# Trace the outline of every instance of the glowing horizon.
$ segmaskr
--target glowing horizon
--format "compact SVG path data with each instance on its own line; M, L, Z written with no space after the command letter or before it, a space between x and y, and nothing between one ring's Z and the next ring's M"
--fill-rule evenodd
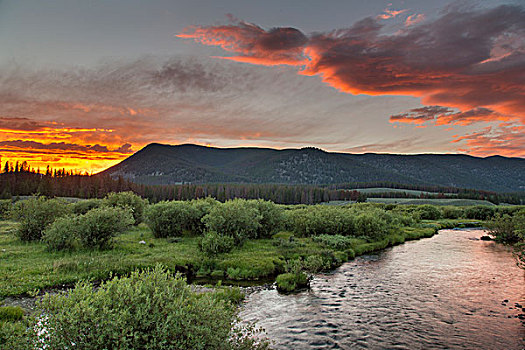
M42 3L0 2L1 45L7 48L0 56L0 155L2 164L27 161L32 168L53 168L95 173L114 165L150 143L178 144L189 143L219 147L240 147L299 148L311 146L334 152L416 154L424 153L465 154L483 157L494 155L525 158L525 144L525 8L511 0L491 0L483 6L449 4L440 0L441 11L437 11L435 3L391 4L333 3L321 14L322 5L314 4L304 10L289 7L274 19L278 3L252 4L243 13L237 0L227 0L222 6L249 18L243 20L227 14L227 24L216 24L223 14L180 3L167 4L152 2L150 7L109 4L91 7L79 2L63 10L71 16L59 17ZM122 12L131 15L144 15L144 26L136 26L120 20ZM69 21L80 9L87 17L88 30ZM128 41L128 35L115 29L125 28L141 39ZM112 37L111 45L99 40L103 32ZM159 20L159 13L168 13L167 8L177 15ZM106 22L99 23L101 13L107 13ZM17 32L20 38L16 40L7 32ZM37 19L30 17L34 11L42 16ZM266 28L256 23L270 23Z

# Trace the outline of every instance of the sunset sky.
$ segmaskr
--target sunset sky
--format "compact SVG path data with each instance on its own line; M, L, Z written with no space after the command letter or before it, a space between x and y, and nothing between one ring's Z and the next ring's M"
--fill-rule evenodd
M282 148L318 147L324 150L357 153L462 153L480 156L498 155L525 157L525 6L522 1L333 1L192 1L86 0L82 1L0 0L0 161L27 161L34 167L55 167L95 172L115 164L151 142L175 144L192 143L222 147L255 146Z

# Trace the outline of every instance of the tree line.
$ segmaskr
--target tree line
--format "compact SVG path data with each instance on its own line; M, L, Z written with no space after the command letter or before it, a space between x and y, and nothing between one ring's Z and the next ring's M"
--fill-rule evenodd
M332 201L352 201L365 202L368 196L358 190L362 188L381 187L423 191L428 192L417 195L404 192L381 192L368 195L369 197L395 198L447 198L454 193L454 198L487 200L493 203L525 204L525 193L500 193L478 190L426 185L406 185L389 182L349 183L325 185L305 185L226 183L163 185L149 185L135 183L122 177L113 178L104 174L91 175L64 169L53 169L48 166L43 172L29 166L27 162L15 163L6 162L0 175L0 198L6 199L11 197L39 194L52 197L102 198L111 192L132 191L153 203L164 200L187 200L210 197L222 201L237 198L270 200L280 204L315 204Z

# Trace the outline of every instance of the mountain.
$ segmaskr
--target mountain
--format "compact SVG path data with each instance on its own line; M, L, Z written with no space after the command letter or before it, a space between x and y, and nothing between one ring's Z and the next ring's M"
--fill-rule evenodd
M179 145L166 145L153 143L145 147L120 163L102 172L114 177L121 176L138 183L152 184L203 183L272 183L295 184L333 184L337 183L386 181L404 184L423 185L433 185L505 192L525 191L525 159L496 156L482 158L465 155L428 154L414 155L333 153L314 148L290 149L278 150L266 148L221 148L207 147L189 144Z

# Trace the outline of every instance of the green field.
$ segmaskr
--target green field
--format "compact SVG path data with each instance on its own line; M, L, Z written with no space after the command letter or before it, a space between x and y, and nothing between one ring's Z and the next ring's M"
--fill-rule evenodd
M434 205L443 205L466 206L481 205L494 206L494 204L488 201L484 200L462 199L454 199L450 198L438 199L430 199L408 198L367 198L367 202L374 203L396 204L417 205L429 204Z
M126 275L138 268L154 267L158 262L173 271L181 271L191 275L219 280L258 280L272 278L284 271L285 261L293 258L327 254L327 248L309 238L295 238L295 244L289 246L275 243L292 234L286 233L279 233L272 239L247 240L243 246L213 258L206 257L198 248L199 237L191 236L184 237L178 242L170 243L170 239L154 238L148 227L142 224L117 237L114 249L102 251L83 250L71 252L49 252L42 242L21 242L13 233L18 223L0 220L0 297L31 294L32 292L49 288L69 286L80 280L98 281L107 279L112 275ZM412 239L432 236L436 231L437 225L424 225L428 227L404 227L395 235L391 235L378 242L368 242L363 239L353 238L351 246L357 255L377 250ZM339 257L338 264L345 262L349 258L346 252L331 251ZM147 244L139 244L143 240Z
M377 187L379 188L362 188L352 189L348 191L357 191L365 194L376 193L407 193L405 194L420 196L418 195L425 194L436 195L440 192L433 192L414 190L405 189L387 188L383 188ZM457 194L451 193L444 193L445 195L450 196L457 196Z

